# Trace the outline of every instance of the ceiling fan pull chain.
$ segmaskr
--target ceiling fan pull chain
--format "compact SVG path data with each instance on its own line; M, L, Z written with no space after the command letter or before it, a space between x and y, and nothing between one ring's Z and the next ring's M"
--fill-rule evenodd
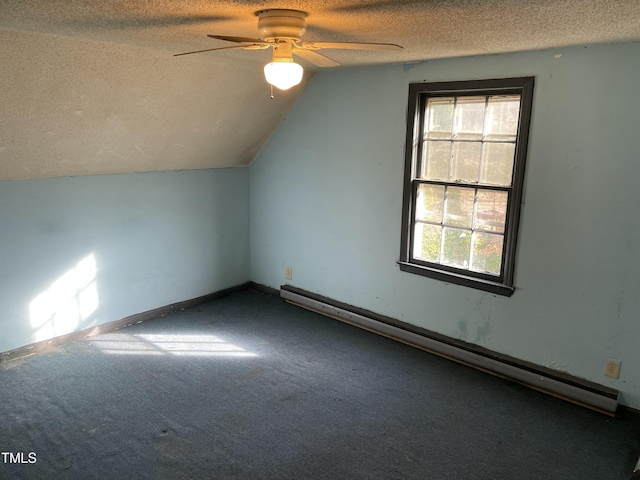
M273 99L274 99L273 89L273 85L271 83L270 86L270 98Z

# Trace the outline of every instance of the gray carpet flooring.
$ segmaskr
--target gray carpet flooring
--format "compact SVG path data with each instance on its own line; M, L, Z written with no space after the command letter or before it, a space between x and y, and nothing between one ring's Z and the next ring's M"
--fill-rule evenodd
M191 309L72 344L48 353L0 364L0 450L6 452L35 453L36 463L0 463L0 479L365 479L628 480L640 452L640 417L629 411L621 418L611 418L288 304L274 296L248 290Z

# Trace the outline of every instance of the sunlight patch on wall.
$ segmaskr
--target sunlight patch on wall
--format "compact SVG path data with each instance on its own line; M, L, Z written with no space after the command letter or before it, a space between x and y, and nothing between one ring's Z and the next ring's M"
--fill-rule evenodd
M79 325L81 321L86 320L98 307L99 302L96 281L96 262L93 254L82 259L79 263L56 280L50 287L35 298L29 305L31 327L35 330L35 341L40 341L73 332Z
M187 356L236 357L254 357L258 355L225 341L216 336L210 335L168 334L132 334L118 333L116 334L108 334L92 339L91 343L105 353L112 354L137 355L164 355Z

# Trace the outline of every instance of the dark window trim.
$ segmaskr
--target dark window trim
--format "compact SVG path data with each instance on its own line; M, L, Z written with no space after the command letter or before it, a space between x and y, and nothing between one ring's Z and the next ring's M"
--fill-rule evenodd
M401 244L399 267L404 271L482 290L501 295L510 296L515 291L514 278L517 237L524 182L525 167L533 97L534 77L518 77L514 78L428 83L417 83L409 85L403 197ZM507 207L507 221L505 227L503 257L501 275L496 277L449 267L443 265L411 260L411 245L413 210L413 189L418 148L413 142L419 142L422 137L424 117L423 112L426 99L430 97L490 95L496 93L500 95L514 93L521 94L520 117L517 137L511 193ZM469 187L486 187L473 184Z

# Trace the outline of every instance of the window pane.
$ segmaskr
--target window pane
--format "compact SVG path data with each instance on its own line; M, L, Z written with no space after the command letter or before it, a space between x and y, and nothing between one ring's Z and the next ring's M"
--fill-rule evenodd
M433 98L428 100L427 107L427 122L425 122L425 131L427 139L451 139L451 134L454 102L454 98Z
M460 268L468 269L471 243L471 232L466 230L445 227L443 230L443 235L442 258L441 263Z
M482 140L485 106L485 97L459 97L456 103L454 115L454 126L453 139L478 140Z
M474 200L475 190L471 188L447 187L446 192L445 214L443 223L448 226L455 226L471 228L472 222Z
M444 206L444 196L445 190L444 186L436 185L423 185L418 186L417 202L416 205L416 220L421 220L440 224L442 222L442 218Z
M426 141L424 145L424 157L426 161L423 162L422 177L431 180L448 180L449 172L449 162L450 158L451 142L447 141Z
M506 141L515 142L519 116L520 100L520 96L495 96L489 97L486 114L485 125L485 139L489 140Z
M482 158L482 164L480 174L480 182L486 184L507 186L511 185L515 148L515 143L484 143Z
M479 190L477 194L476 207L474 222L474 229L487 230L487 231L504 233L508 196L507 192L501 192L485 190Z
M515 253L523 191L524 167L533 97L534 77L463 80L410 84L407 113L402 225L399 270L508 296L514 293Z
M453 142L452 155L452 165L451 169L450 180L457 182L474 183L478 183L478 178L480 163L482 142Z
M488 273L495 275L499 275L501 266L503 243L503 236L501 235L479 232L473 232L473 244L471 270Z
M414 234L414 250L413 254L414 258L418 258L430 262L439 263L440 259L441 239L442 227L438 225L425 224L416 222Z

